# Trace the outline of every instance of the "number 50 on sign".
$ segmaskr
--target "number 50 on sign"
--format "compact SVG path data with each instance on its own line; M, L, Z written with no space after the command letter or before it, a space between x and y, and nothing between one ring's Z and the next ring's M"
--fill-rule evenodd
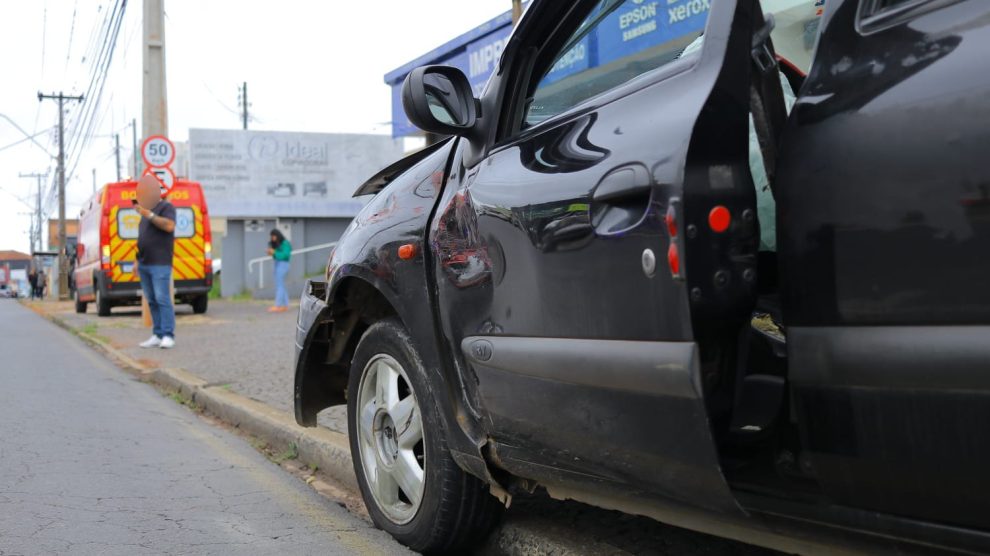
M147 138L142 145L141 151L143 159L147 166L160 168L170 166L174 160L176 155L174 146L170 140L161 135L155 135Z

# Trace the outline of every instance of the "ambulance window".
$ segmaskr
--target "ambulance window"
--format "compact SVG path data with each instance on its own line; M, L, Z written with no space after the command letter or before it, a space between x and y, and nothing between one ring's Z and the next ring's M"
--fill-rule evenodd
M179 238L187 238L195 236L195 217L192 209L187 207L176 208L176 223L174 233L174 237Z
M139 228L141 217L134 208L123 208L118 211L117 220L118 236L122 239L128 240L131 239L137 239L139 234Z
M645 2L641 0L601 0L558 52L545 56L549 63L541 74L537 74L527 93L528 101L522 128L529 127L568 110L585 101L677 59L701 36L707 21L709 3L691 0L674 0Z

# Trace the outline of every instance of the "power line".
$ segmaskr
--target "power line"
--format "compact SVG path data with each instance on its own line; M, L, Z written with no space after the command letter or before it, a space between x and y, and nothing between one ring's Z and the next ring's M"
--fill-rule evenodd
M71 53L72 44L74 35L74 30L77 11L78 4L78 0L74 4L73 12L72 16L68 46L64 70L63 71L63 77L67 70L70 59Z
M91 98L96 83L100 76L101 66L107 51L108 41L112 27L113 18L116 14L116 5L114 10L105 12L102 22L94 26L91 38L90 46L84 54L84 59L89 59L89 81L86 86L84 95ZM73 120L73 135L88 113L84 110L78 119ZM102 40L97 39L102 34Z
M91 99L92 88L98 75L99 66L98 62L103 56L102 52L90 64L90 84L88 85L84 96ZM71 129L70 135L74 138L76 134L75 132L87 114L86 110L87 106L83 106L84 110L80 112L78 116L74 115L71 111L68 113ZM95 43L91 40L96 37L105 26L108 32L111 14L105 13L103 21L95 26L91 38L90 44L95 47ZM57 185L53 177L53 179L46 193L46 206L51 207L54 202ZM101 43L104 51L107 41L106 35ZM68 60L71 56L71 41L67 56ZM74 29L75 12L74 8L73 27ZM63 118L65 115L60 112L59 117ZM90 48L87 48L87 52L83 55L88 55ZM70 146L70 151L74 151L74 147ZM52 212L49 207L48 212ZM74 141L71 145L75 145Z
M28 136L7 145L0 147L0 151L2 151L20 144L26 141L33 140L37 137L44 134L49 133L54 127L49 128L36 133L34 135Z
M97 53L91 63L90 80L84 93L88 98L93 99L93 93L97 82L102 76L105 80L105 75L101 75L101 65L105 59L108 52L109 39L111 32L113 20L117 13L118 4L114 6L114 10L106 15L104 19L104 25L100 25L100 31L102 31L104 36ZM91 102L88 106L84 106L83 110L78 119L73 121L73 125L71 128L71 134L73 139L69 151L74 153L80 139L78 131L84 128L91 112L93 112L98 104L98 98L96 103Z
M76 133L73 138L73 162L70 174L73 174L81 158L82 153L91 140L93 132L106 113L106 107L100 114L102 96L112 62L121 27L126 6L126 0L122 0L119 4L119 12L115 6L116 19L112 21L109 39L104 50L106 54L103 58L102 69L93 76L98 76L99 86L94 85L95 93L90 92L88 96L91 100L89 108L80 119L75 129L83 134Z
M47 0L46 0L44 5L43 12L42 46L41 55L41 61L39 75L39 80L44 84L47 37ZM33 126L33 130L37 132L41 109L39 104L36 108L36 113Z
M27 132L22 128L14 121L4 114L0 113L0 118L4 119L19 131L26 137L30 138L30 140L44 152L50 156L50 157L55 158L55 156L51 153L42 145L38 141L34 140L32 135Z

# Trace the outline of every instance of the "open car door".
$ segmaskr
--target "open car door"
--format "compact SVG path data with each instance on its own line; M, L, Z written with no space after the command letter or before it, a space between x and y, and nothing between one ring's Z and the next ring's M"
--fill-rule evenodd
M990 530L990 271L990 168L987 164L990 77L986 71L986 50L965 45L985 45L990 34L990 5L984 2L863 3L849 0L828 3L816 58L785 132L778 182L780 260L783 307L787 328L790 377L809 468L834 504L909 519ZM904 525L922 531L916 520Z
M501 464L518 475L550 485L570 481L619 483L675 500L727 512L739 511L720 469L706 395L734 377L733 348L740 328L748 325L755 299L759 228L748 154L753 37L764 24L757 0L705 2L678 2L599 1L535 3L512 38L507 57L481 100L486 138L461 139L430 231L441 326L461 376L467 405L481 417Z

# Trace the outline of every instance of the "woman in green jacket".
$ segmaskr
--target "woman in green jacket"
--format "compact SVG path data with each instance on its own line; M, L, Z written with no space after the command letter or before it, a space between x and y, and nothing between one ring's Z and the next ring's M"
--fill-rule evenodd
M290 262L292 248L290 243L278 229L271 230L271 240L267 252L274 258L275 302L273 307L269 308L268 312L285 312L288 308L288 294L285 285L285 279L290 267Z

